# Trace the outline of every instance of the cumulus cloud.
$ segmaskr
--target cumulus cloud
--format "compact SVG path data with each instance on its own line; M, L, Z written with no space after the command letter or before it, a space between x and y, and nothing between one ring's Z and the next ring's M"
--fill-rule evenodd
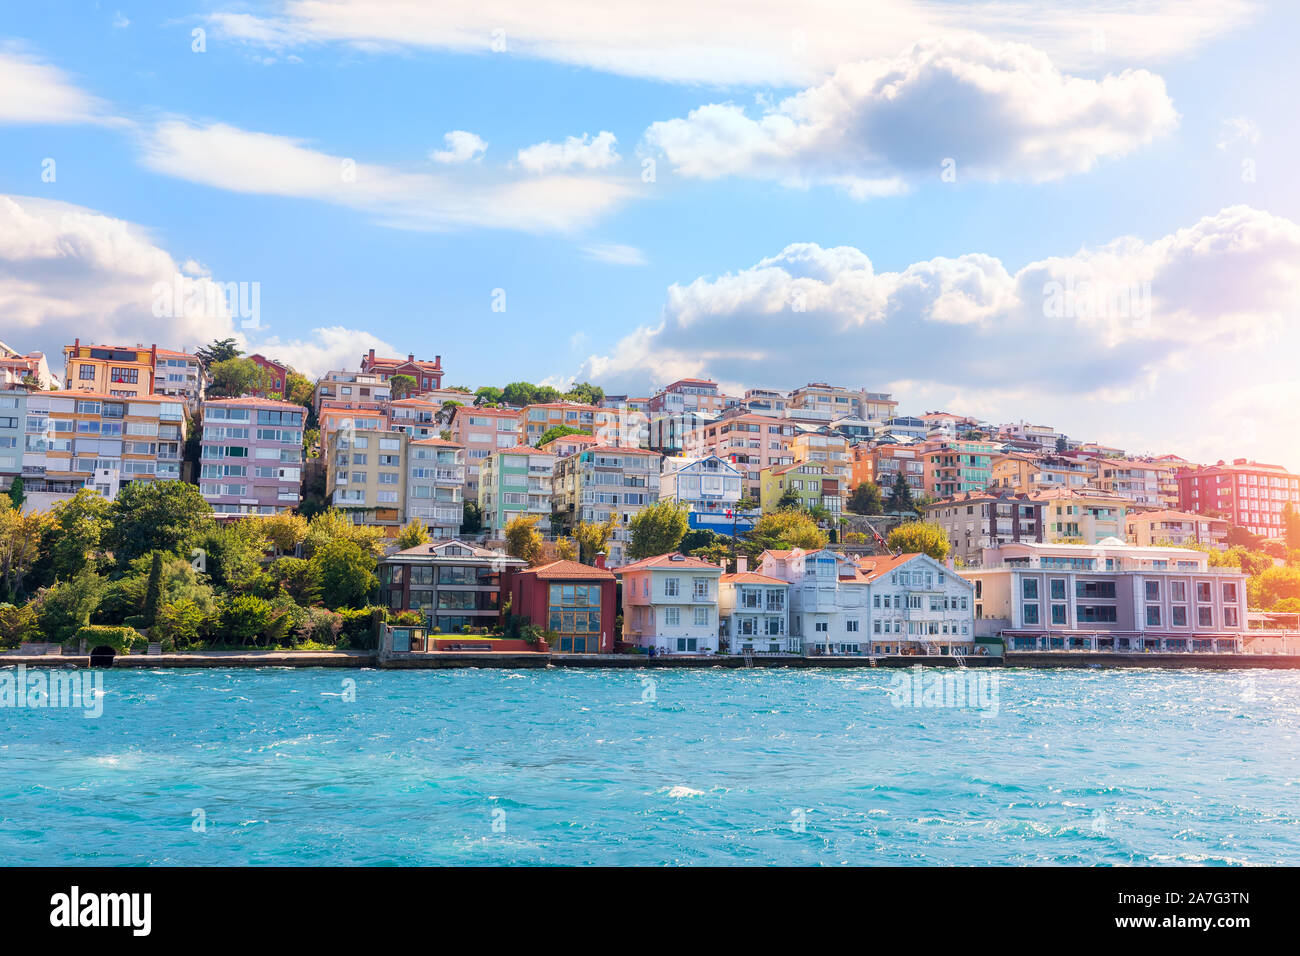
M83 91L60 69L14 47L1 47L0 52L0 124L71 124L108 122L106 107L100 100Z
M653 123L644 135L646 147L663 155L679 175L704 179L734 176L772 178L792 184L827 183L842 186L857 198L896 193L922 175L937 180L945 170L955 177L1044 181L1091 169L1100 158L1124 155L1176 126L1177 116L1162 79L1146 70L1129 70L1094 81L1062 74L1045 54L1026 45L970 38L933 40L915 45L897 57L846 63L822 83L777 103L756 116L734 103L706 104L685 117Z
M224 124L199 125L181 119L161 122L143 140L143 162L152 169L182 179L232 191L307 199L363 210L382 224L398 228L425 230L483 227L542 232L578 230L633 196L632 183L606 177L555 174L515 180L467 168L453 176L367 163L315 150L297 140L278 135L248 131Z
M462 163L481 158L489 144L476 134L461 130L454 130L443 135L446 149L431 151L430 158L436 162L446 164Z
M809 0L794 5L780 0L630 0L597 5L585 0L553 0L542 5L510 0L481 0L475 3L429 3L424 0L283 0L268 17L221 11L209 19L214 27L231 38L272 49L342 42L366 50L431 49L537 58L630 76L689 83L803 85L816 81L842 63L867 57L891 55L918 37L976 32L1002 39L1032 40L1063 64L1094 69L1104 65L1165 61L1250 23L1259 5L1252 0L1113 0L1101 7L1092 0L1059 0L1049 5L1011 0L971 5L914 0L874 0L868 12L855 0Z
M1140 412L1150 434L1185 407L1198 423L1186 425L1187 437L1207 425L1206 387L1232 390L1236 381L1292 383L1295 373L1282 358L1300 353L1300 331L1291 318L1300 290L1300 226L1287 219L1237 205L1153 241L1127 237L1070 255L1040 259L1013 271L995 257L977 253L918 262L896 272L877 272L864 251L799 243L738 272L670 287L659 325L640 327L608 354L589 358L577 378L599 382L608 390L641 393L650 385L688 376L788 388L816 379L874 388L905 388L908 396L965 401L972 414L1019 416L1058 413L1077 420L1090 412L1080 400L1093 399L1119 418L1114 402L1158 399ZM1288 409L1263 410L1292 445L1295 436ZM1172 382L1180 382L1185 398L1168 398ZM1221 439L1237 426L1225 421Z
M61 348L75 340L126 345L141 344L188 350L216 339L234 336L247 350L278 354L305 373L315 375L332 368L353 367L362 351L372 346L394 355L393 347L369 332L338 327L315 329L307 339L267 337L266 330L246 331L231 305L228 287L191 258L179 263L140 226L73 204L0 194L0 306L6 343L21 351L45 351L56 374L61 374ZM169 314L156 315L158 303L167 302Z
M570 136L562 143L543 142L518 150L517 160L524 169L539 174L575 168L596 169L607 167L617 162L620 158L615 149L616 138L612 132L602 131L594 138L585 133L580 137Z

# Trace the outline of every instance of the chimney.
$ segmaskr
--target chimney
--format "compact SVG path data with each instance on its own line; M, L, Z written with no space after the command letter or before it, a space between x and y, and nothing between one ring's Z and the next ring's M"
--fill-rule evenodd
M415 361L414 354L409 352L408 357L408 361L413 363Z
M606 569L606 552L600 550L595 557L594 566L600 569Z
M748 558L747 554L739 553L736 558L736 563L737 573L745 573L748 569Z
M434 365L440 368L441 364L441 355L435 355Z

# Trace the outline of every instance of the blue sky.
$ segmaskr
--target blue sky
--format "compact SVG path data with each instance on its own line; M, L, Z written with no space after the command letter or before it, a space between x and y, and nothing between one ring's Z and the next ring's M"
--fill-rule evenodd
M1049 13L1006 2L979 7L894 0L873 7L823 0L796 14L756 2L742 24L730 3L611 4L595 19L501 1L447 13L425 3L11 4L0 23L0 147L0 191L15 203L0 224L0 340L56 354L69 334L190 347L226 328L312 372L353 364L367 343L442 359L452 385L591 378L611 391L643 392L682 374L710 375L729 385L792 387L813 379L894 391L907 411L959 410L1001 421L1024 418L1139 451L1272 459L1300 468L1294 425L1296 238L1300 209L1294 113L1296 10L1293 4L1120 2L1095 15L1086 4L1056 4ZM173 267L202 278L260 284L260 328L246 330L222 315L162 321L150 314L149 285ZM1145 322L1052 322L1040 309L1041 279L1106 274L1113 283L1149 282L1154 306ZM487 142L483 155L455 164L430 158L456 129ZM521 149L580 139L546 169L528 169ZM327 181L342 157L358 162L363 191ZM1128 235L1143 246L1098 258L1097 251ZM907 77L892 100L878 93L891 74ZM617 138L612 155L591 147L602 130ZM808 294L807 311L795 314L781 302ZM505 289L506 311L492 312L493 290ZM33 221L50 231L44 246L31 239ZM955 182L940 177L947 157L955 158ZM56 161L54 182L41 179L45 159ZM28 246L5 247L6 225ZM505 51L492 51L493 30L504 30ZM654 182L642 181L643 160L654 160Z

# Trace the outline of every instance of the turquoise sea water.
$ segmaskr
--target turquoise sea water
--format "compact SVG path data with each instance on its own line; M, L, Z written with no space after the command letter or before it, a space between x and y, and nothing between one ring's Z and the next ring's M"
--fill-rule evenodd
M895 672L883 670L611 671L355 671L263 669L106 672L103 717L88 720L76 709L0 709L0 856L9 864L1012 864L1300 864L1300 674L1281 672L997 671L996 709L895 706Z

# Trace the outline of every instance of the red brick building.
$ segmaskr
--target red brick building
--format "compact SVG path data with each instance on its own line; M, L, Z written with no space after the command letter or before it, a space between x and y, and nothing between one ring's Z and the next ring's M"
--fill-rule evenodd
M282 397L286 396L287 386L287 380L290 370L288 366L270 359L259 353L255 353L248 356L248 360L270 373L270 379L266 391L257 391L250 393L259 397L267 398L273 393L277 393Z
M407 375L415 379L417 394L441 388L443 373L440 355L436 355L434 361L416 360L414 354L408 354L408 359L377 357L373 348L361 357L361 372L366 373L373 373L388 381L395 375Z
M562 653L613 653L615 637L616 595L616 577L603 566L605 560L600 556L596 567L572 561L562 560L514 573L511 582L511 612L528 618L528 622L553 633L549 638L552 651Z

